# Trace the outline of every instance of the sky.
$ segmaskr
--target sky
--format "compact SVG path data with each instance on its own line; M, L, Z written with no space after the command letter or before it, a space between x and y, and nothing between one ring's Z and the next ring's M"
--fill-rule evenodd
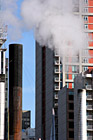
M7 49L6 56L7 58L9 55L9 44L14 43L18 43L23 44L23 95L22 100L23 98L22 102L23 110L31 110L31 127L34 128L35 128L35 42L34 38L33 31L24 31L23 30L22 35L21 39L20 39L16 41L11 41L11 40L8 35L7 43L6 41L5 45ZM20 14L19 16L20 11L20 7L21 3L23 0L19 0L17 4L18 4L19 9L18 9L17 13L20 19Z
M21 39L18 41L8 41L5 43L6 49L7 47L6 57L10 56L9 55L8 52L9 54L9 44L14 43L18 43L23 44L23 93L22 97L23 95L22 100L23 98L22 102L23 110L31 110L31 127L34 128L35 126L35 42L33 34L33 32L31 31L27 32L24 32L23 35L22 39Z
M23 44L23 109L26 110L30 110L32 111L32 115L31 123L32 121L31 127L35 127L35 38L36 39L39 44L43 46L43 45L47 46L53 50L55 48L56 52L60 51L60 52L59 56L62 58L65 54L71 57L71 55L77 55L79 51L83 49L83 47L87 47L87 45L85 45L87 41L86 35L84 34L83 29L83 19L79 16L74 16L73 14L73 10L74 2L72 5L72 2L68 0L7 0L2 0L3 4L3 8L1 8L5 10L1 10L4 16L4 21L9 24L8 25L9 29L8 35L9 33L7 44L6 42L7 48L9 43L21 43ZM15 38L20 38L21 36L21 39L15 42ZM13 38L14 42L11 41ZM33 32L34 29L34 34Z

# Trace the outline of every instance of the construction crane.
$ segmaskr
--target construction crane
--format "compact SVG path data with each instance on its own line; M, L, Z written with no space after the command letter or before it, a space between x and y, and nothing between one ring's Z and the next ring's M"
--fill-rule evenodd
M4 24L3 17L2 12L3 14L2 9L2 0L0 0L0 49L3 44L4 44L7 39L7 25Z

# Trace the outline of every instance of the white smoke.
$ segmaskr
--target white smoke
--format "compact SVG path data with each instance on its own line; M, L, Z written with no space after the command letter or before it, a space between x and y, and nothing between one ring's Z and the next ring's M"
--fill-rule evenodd
M8 25L8 35L11 40L13 40L13 41L18 39L21 38L22 30L22 21L18 18L17 13L18 15L18 10L17 1L19 0L1 0L1 7L0 16L2 16L0 20L2 20L3 23L7 25Z
M84 48L82 47L86 47L87 41L85 34L83 30L84 29L83 25L83 21L81 17L78 14L77 16L73 14L74 5L73 4L72 0L24 0L21 7L21 18L19 18L18 11L19 10L18 7L18 0L1 0L2 2L2 16L4 21L9 27L8 33L12 40L18 39L21 37L23 29L24 31L25 29L25 28L29 30L33 29L35 34L35 38L40 45L42 45L50 47L52 49L56 48L56 51L60 51L60 55L67 54L68 52L68 55L75 54L79 51L78 50ZM73 0L75 4L76 1L77 0Z
M27 26L28 29L34 29L35 37L35 38L39 43L39 44L43 46L44 45L50 47L51 49L56 48L58 49L55 51L59 51L58 50L62 53L59 55L62 55L67 54L65 55L77 54L77 53L79 49L81 50L85 45L87 41L84 31L83 22L82 18L78 15L77 16L73 14L73 12L74 6L72 1L70 0L24 0L24 1L22 4L21 10L21 14L24 20L24 22Z

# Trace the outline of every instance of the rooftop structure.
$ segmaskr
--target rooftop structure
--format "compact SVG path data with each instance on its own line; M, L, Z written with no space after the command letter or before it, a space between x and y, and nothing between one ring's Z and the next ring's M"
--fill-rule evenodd
M4 44L7 39L7 24L6 26L3 20L2 9L2 0L0 0L0 49L3 44Z
M92 71L88 70L86 73L82 74L82 73L78 75L75 79L75 83L74 96L74 101L75 99L74 106L74 128L75 136L75 140L79 139L86 140L93 140L93 69Z
M31 111L27 110L23 111L22 112L22 129L25 129L30 128L31 124L30 126L31 120Z

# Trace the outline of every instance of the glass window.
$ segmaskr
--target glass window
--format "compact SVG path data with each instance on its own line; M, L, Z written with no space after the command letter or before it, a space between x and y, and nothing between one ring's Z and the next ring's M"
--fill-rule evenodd
M73 73L71 72L75 73L78 73L79 71L79 66L66 66L66 72ZM70 70L71 70L71 71L70 72Z
M83 25L85 26L85 29L88 29L88 24Z
M69 74L66 74L66 79L69 79Z
M74 66L72 66L72 70L74 73Z
M74 113L73 112L69 112L69 119L74 119Z
M82 61L82 63L88 63L88 58L83 58Z
M69 100L73 100L72 101L74 100L74 96L73 95L69 95Z
M88 16L84 16L84 21L88 21Z
M69 103L69 110L74 110L74 104L73 103Z
M88 4L88 0L84 0L84 3L87 4Z
M83 53L84 55L88 55L88 50L84 50Z
M69 122L69 128L74 128L74 122Z
M75 76L76 75L72 74L72 78L74 81Z
M73 95L74 93L75 92L69 91L69 95Z
M62 65L60 65L60 72L62 72Z
M66 72L70 71L69 70L69 66L66 66Z
M83 66L83 72L87 71L88 69L89 68L85 66L84 68Z
M62 88L62 82L60 82L60 88Z
M69 138L74 138L74 132L73 131L69 131Z
M84 12L87 13L88 12L88 8L86 8L88 7L84 8Z
M62 72L60 75L60 79L62 82Z
M74 88L74 83L72 83L72 88Z
M69 87L69 83L67 83L67 89Z

